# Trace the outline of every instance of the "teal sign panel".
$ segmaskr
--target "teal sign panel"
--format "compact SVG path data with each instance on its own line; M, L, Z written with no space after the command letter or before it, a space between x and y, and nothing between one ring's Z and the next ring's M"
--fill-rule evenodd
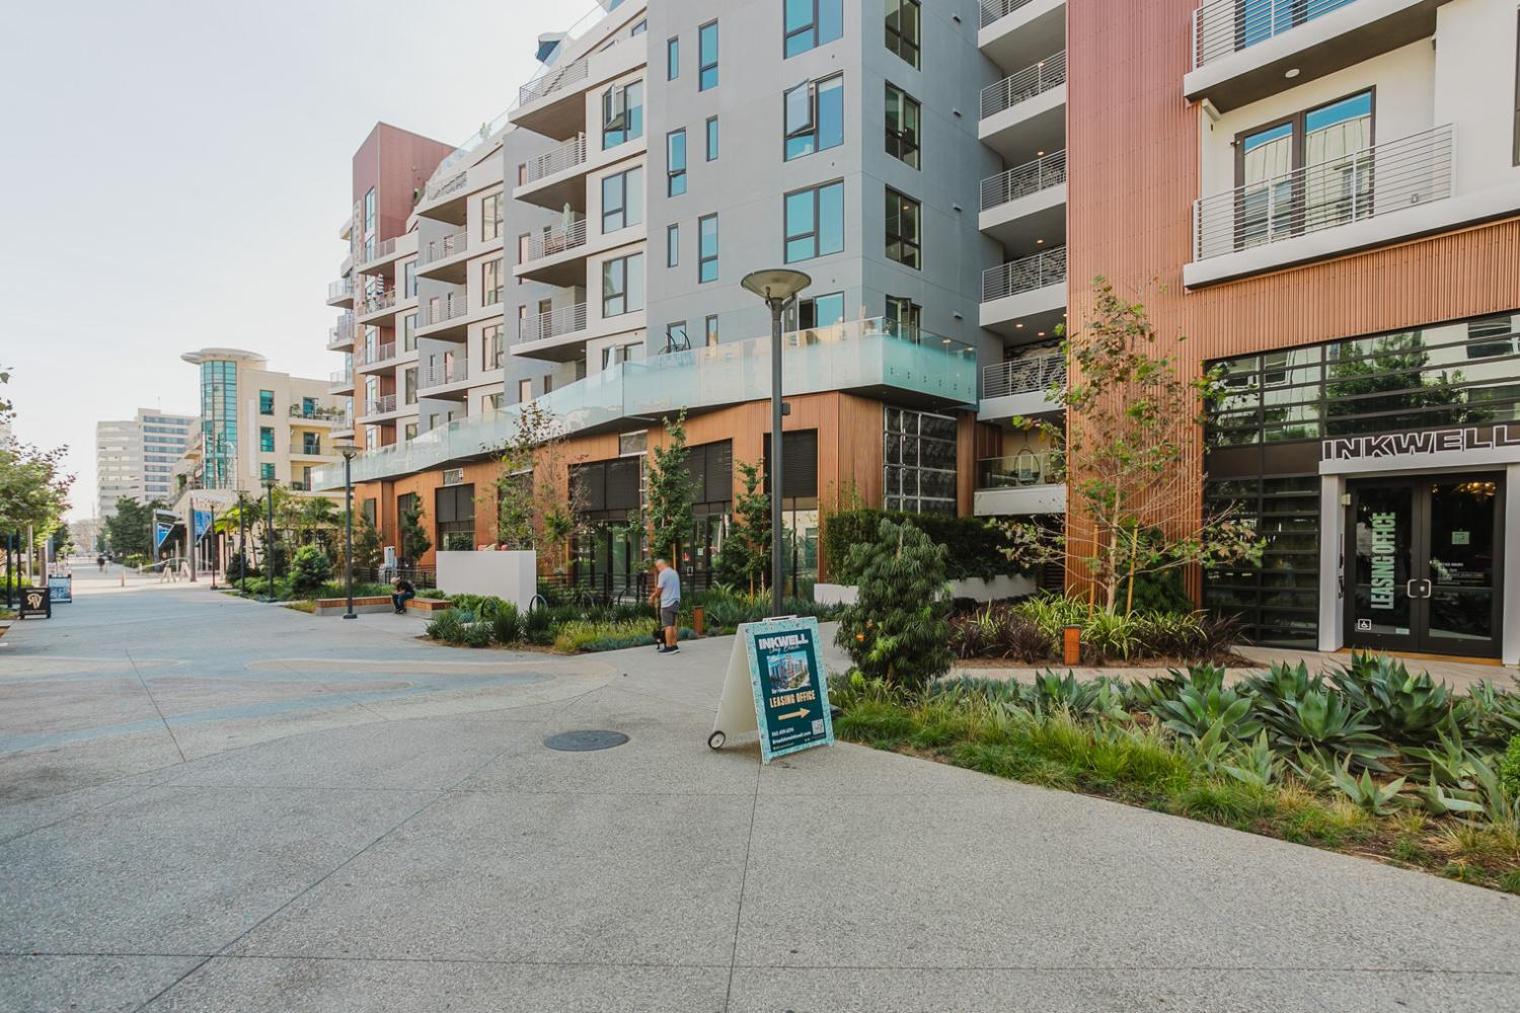
M745 627L745 638L763 761L806 749L833 744L834 739L818 623L815 617L754 623Z

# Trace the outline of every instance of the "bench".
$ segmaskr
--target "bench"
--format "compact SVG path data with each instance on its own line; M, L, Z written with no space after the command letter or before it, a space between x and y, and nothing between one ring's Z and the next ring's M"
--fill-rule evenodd
M354 610L356 614L366 614L393 611L393 605L389 596L355 596L354 601ZM344 614L347 610L347 598L333 598L331 599L319 599L314 602L313 614L317 616L331 616Z
M409 600L406 604L407 610L425 613L432 613L445 611L453 607L452 603L448 600L417 597Z

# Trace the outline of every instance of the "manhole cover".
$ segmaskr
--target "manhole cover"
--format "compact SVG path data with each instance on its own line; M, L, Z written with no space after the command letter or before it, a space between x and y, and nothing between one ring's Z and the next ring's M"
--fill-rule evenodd
M574 752L604 750L624 744L628 741L628 736L622 733L608 730L581 730L561 733L551 736L544 740L546 746L553 750Z

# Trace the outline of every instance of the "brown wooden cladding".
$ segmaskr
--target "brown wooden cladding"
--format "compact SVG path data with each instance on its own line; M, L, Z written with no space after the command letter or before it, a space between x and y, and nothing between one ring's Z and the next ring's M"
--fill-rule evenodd
M1090 281L1102 275L1125 297L1144 302L1162 338L1186 334L1182 367L1195 376L1206 360L1445 321L1520 308L1520 218L1514 218L1189 292L1182 285L1182 267L1191 257L1192 203L1199 197L1201 108L1183 100L1182 82L1191 58L1191 17L1198 0L1068 2L1068 153L1070 321L1078 329L1092 306ZM1188 438L1194 499L1201 511L1202 463L1201 432ZM1068 525L1077 546L1091 531L1074 510Z

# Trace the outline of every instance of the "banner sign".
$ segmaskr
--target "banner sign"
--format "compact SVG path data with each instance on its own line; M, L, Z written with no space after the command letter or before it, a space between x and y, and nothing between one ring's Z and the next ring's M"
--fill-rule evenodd
M820 746L832 745L834 740L818 621L812 617L740 625L735 642L710 745L718 749L728 735L757 730L764 764L780 756Z
M160 519L156 519L154 525L154 554L156 555L169 535L173 526L173 522Z
M213 524L214 516L214 511L193 510L194 539L197 543L202 540Z
M68 575L53 575L48 577L48 586L50 593L50 601L54 603L72 603L72 577Z
M19 618L23 620L33 618L51 619L52 614L50 589L45 587L22 588L21 595L20 608L18 612Z

